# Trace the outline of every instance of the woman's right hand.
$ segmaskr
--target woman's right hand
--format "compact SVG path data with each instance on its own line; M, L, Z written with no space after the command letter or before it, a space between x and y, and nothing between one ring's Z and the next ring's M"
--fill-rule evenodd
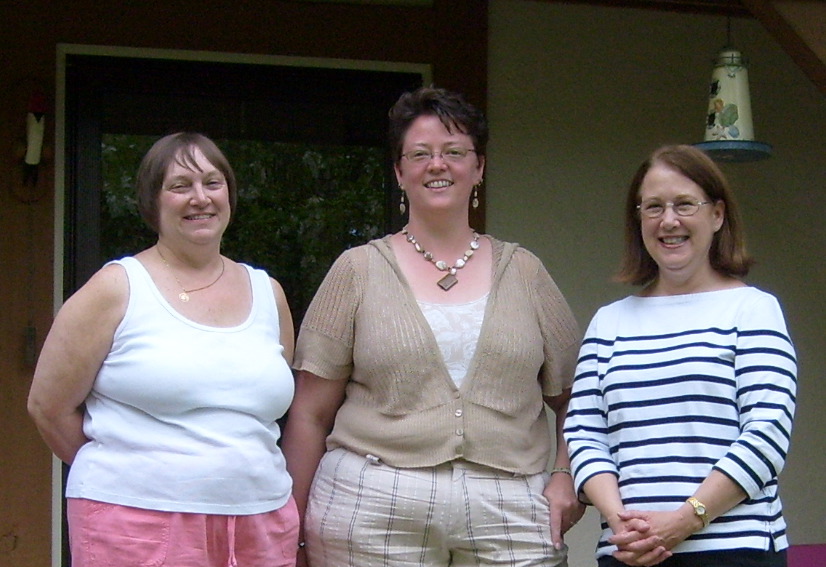
M648 567L658 564L672 556L669 546L662 539L652 526L652 518L644 512L621 510L609 524L614 534L608 541L619 548L613 554L614 558L628 565L636 567Z
M659 537L652 530L652 525L635 511L627 511L620 496L616 474L601 473L591 477L583 486L584 493L606 520L613 533L609 541L619 548L614 554L615 559L636 567L654 565L671 556L671 552L666 549Z

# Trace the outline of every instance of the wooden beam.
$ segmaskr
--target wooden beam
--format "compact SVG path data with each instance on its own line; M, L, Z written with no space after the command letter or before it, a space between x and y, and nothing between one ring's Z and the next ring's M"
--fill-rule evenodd
M584 4L599 5L608 7L649 9L663 11L717 15L722 15L736 17L751 17L751 13L740 0L544 0L559 3Z
M776 7L777 2L766 0L742 0L743 4L774 38L798 66L823 94L826 94L826 64L809 45L794 27Z

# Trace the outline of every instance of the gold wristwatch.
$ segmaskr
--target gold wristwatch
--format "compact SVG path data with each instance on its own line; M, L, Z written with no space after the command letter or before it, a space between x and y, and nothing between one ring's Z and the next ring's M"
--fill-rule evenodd
M691 497L686 500L694 508L694 512L701 520L703 524L703 527L707 527L710 524L709 519L705 505L696 498L695 497Z

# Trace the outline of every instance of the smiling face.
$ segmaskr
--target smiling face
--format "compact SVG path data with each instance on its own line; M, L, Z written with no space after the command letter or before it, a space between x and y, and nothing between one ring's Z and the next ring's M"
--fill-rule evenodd
M231 211L227 182L223 174L213 165L207 159L199 149L193 148L192 155L194 163L185 162L181 159L173 160L167 169L158 198L159 228L159 236L171 239L180 239L201 244L219 241L229 223Z
M484 170L484 158L471 151L459 159L445 159L444 154L452 149L467 150L474 150L472 138L455 128L449 131L436 115L424 115L414 119L405 135L402 150L403 155L419 150L426 151L434 154L433 158L419 162L411 160L403 156L394 167L399 185L403 187L409 200L411 215L419 214L423 212L441 210L467 211L470 196L473 186L481 182Z
M674 210L681 204L711 201L700 186L676 170L661 163L655 163L645 175L639 191L639 201L643 208L658 204L666 206L661 216L652 219L640 214L640 231L645 248L657 265L658 271L656 286L661 289L684 290L695 290L707 288L719 277L711 265L709 254L715 234L724 222L724 204L720 201L700 206L692 216L681 216Z

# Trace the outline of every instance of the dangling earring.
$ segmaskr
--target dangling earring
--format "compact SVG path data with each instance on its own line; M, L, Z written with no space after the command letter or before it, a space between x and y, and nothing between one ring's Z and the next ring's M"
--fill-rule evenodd
M471 204L473 209L475 210L477 209L479 205L478 194L478 186L481 185L481 181L473 187L473 191Z
M399 210L401 215L404 215L406 211L405 196L405 192L402 185L400 184L399 183L399 187L401 194L399 205Z

